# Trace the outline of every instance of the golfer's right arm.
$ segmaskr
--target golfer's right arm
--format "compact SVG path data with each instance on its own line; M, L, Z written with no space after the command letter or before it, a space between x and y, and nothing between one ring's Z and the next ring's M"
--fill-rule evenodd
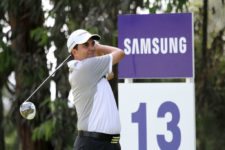
M111 54L112 56L113 61L112 59L112 61L113 65L119 63L120 61L125 55L124 51L116 47L105 45L101 45L103 44L96 43L95 46L95 50L98 52L106 54Z

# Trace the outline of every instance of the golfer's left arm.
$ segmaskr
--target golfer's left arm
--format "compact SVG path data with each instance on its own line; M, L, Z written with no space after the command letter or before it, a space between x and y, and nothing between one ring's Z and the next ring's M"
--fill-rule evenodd
M122 60L125 55L124 51L116 47L105 45L101 45L103 44L96 43L95 45L95 49L97 53L111 54L112 56L112 63L113 65L119 63L120 61L121 60Z

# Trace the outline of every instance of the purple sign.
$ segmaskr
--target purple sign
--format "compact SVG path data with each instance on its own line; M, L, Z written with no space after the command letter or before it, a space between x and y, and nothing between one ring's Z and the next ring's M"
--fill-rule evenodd
M118 18L118 28L119 35L118 40L119 48L123 49L126 55L124 59L120 62L119 67L119 78L182 78L193 77L193 34L192 13L181 13L179 14L161 14L139 15L120 15Z

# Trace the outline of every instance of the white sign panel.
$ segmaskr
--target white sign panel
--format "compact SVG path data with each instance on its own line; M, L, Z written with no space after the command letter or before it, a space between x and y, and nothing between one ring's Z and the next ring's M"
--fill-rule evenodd
M119 108L122 128L121 133L121 146L123 150L195 150L195 111L194 88L194 83L132 83L128 84L120 83L119 86Z

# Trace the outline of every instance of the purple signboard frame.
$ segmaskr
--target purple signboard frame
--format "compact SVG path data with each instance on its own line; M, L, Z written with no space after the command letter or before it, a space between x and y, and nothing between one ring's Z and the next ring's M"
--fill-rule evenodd
M126 55L124 59L120 62L119 67L119 78L192 78L194 73L193 68L193 28L193 24L192 20L193 16L191 13L181 13L177 14L160 14L138 15L120 15L118 18L118 47L122 49Z

